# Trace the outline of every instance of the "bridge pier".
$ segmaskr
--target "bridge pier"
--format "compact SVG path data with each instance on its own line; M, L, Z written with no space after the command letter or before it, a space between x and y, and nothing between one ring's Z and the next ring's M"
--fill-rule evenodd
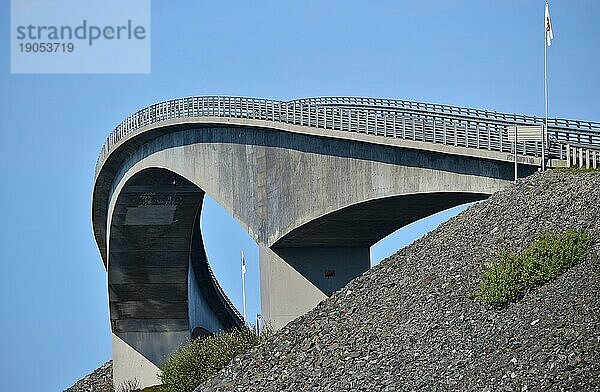
M314 308L318 303L346 285L349 281L365 272L370 266L370 249L365 247L329 247L325 246L305 247L283 247L269 248L265 246L260 246L260 273L262 317L266 325L274 329L279 329L290 321Z
M110 244L108 268L111 327L113 334L113 383L116 391L124 383L137 379L141 387L157 384L159 368L176 349L189 341L191 336L205 335L236 327L242 323L241 317L224 296L208 264L201 233L200 214L204 192L191 182L169 170L157 168L150 168L140 171L125 180L116 194L108 236Z

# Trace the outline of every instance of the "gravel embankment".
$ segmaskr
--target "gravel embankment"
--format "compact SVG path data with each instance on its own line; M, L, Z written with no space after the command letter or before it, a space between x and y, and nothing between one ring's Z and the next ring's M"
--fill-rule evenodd
M237 358L211 381L200 387L196 391L410 391L415 390L426 391L600 391L600 247L597 241L588 260L572 268L553 282L527 292L523 299L503 309L495 309L477 300L468 300L468 294L476 289L484 268L503 251L517 252L527 247L541 232L558 232L571 228L588 231L600 240L600 172L573 175L549 172L529 177L475 205L416 242L387 259L358 278L307 314L295 320L264 344Z
M107 362L97 369L77 382L71 387L65 390L64 392L115 392L112 383L112 360Z

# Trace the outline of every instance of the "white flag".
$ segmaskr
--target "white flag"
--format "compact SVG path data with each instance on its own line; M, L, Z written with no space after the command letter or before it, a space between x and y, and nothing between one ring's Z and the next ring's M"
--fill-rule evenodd
M246 267L243 252L242 250L241 255L241 263L242 261L241 268L241 272L243 276L246 272Z
M546 40L547 46L551 46L551 42L553 38L553 34L551 21L549 11L549 7L548 3L546 3L545 12L545 22Z

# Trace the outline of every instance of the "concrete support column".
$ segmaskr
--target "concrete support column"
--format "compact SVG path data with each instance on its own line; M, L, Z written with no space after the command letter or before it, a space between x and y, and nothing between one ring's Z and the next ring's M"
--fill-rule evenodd
M179 347L189 342L190 334L186 325L185 330L181 330L172 320L164 320L162 327L147 331L117 332L112 331L114 335L125 342L152 363L158 366L162 366L166 359ZM117 356L115 351L115 346L113 343L113 356L116 362Z
M160 369L137 351L116 335L112 333L113 369L113 385L116 392L121 386L129 382L136 381L139 387L144 387L161 384L159 376Z
M370 248L356 247L300 247L270 248L260 245L260 264L262 317L266 324L275 329L279 329L295 318L308 312L324 299L347 284L351 280L368 270L370 266Z

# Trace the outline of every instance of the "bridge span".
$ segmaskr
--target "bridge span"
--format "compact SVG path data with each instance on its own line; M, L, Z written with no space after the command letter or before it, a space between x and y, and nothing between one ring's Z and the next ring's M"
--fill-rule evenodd
M108 274L115 384L137 377L144 386L156 383L156 372L167 356L192 336L214 333L242 324L240 316L221 289L208 264L199 223L203 197L208 193L236 218L259 244L262 318L277 329L308 310L370 267L369 247L392 232L419 219L454 206L486 198L512 181L515 149L521 176L534 173L541 164L541 144L537 142L513 142L507 137L509 125L543 125L543 118L397 100L362 98L317 98L282 101L233 97L190 97L159 103L140 110L123 121L108 137L97 162L93 195L92 216L95 238ZM547 164L552 167L573 162L591 167L600 164L600 123L576 120L550 119L548 123Z

